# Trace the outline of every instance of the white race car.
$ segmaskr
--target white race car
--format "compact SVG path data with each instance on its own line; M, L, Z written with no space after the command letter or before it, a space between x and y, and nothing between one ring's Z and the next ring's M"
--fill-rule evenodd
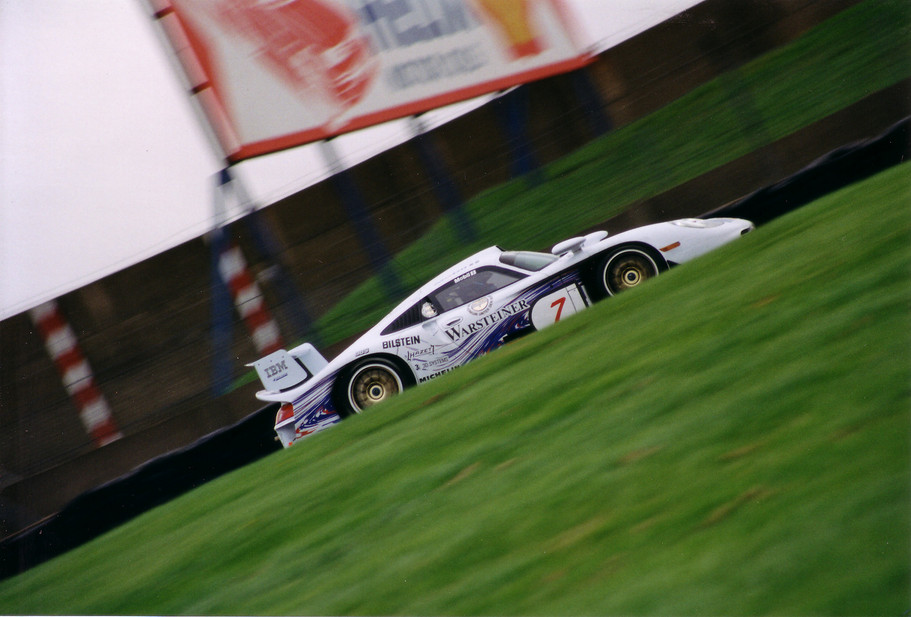
M498 247L490 247L453 266L418 289L330 363L308 342L289 351L279 350L249 365L255 367L265 389L255 395L262 401L282 403L276 417L275 432L285 448L300 439L385 400L408 387L435 378L518 337L543 328L581 310L596 301L637 286L670 267L693 259L754 230L753 223L742 219L712 218L678 220L641 227L610 237L602 231L560 242L548 253L503 250Z

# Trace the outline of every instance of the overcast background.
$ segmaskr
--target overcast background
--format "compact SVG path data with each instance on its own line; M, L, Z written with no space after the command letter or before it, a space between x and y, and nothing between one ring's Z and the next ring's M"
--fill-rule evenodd
M143 3L138 0L3 0L0 4L0 319L6 318L205 233L214 225L213 200L214 175L222 166L208 142ZM697 0L567 0L578 20L583 43L601 50L616 44L696 4ZM235 171L258 206L266 206L325 177L323 158L314 144L236 165ZM334 142L345 165L352 165L411 136L399 121L341 137ZM443 121L464 106L431 115L431 124Z

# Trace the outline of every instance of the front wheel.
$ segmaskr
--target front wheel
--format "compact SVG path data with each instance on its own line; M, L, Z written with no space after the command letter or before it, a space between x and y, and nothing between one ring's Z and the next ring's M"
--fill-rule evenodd
M350 373L346 383L344 400L348 413L358 413L399 393L404 389L404 381L395 366L383 360L375 359L364 363L358 366Z
M657 275L660 270L658 263L651 255L641 248L626 248L609 256L603 261L600 269L601 275L601 282L604 292L611 296L621 292L641 285L644 281Z

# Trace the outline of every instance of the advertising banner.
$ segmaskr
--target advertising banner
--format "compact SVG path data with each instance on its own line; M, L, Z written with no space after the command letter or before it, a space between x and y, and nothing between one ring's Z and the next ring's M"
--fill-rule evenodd
M152 7L228 161L235 162L402 117L583 66L589 59L579 47L562 0L146 0Z

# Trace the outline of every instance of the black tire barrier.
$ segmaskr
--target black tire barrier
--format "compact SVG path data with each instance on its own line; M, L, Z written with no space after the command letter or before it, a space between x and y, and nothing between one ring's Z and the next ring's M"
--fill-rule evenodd
M148 461L124 476L79 495L56 514L33 526L0 542L0 580L13 576L89 541L147 511L224 474L255 461L282 448L275 440L273 427L277 403L261 409L235 424L212 433L186 447Z
M911 115L895 124L880 136L841 147L816 160L795 174L773 185L762 188L726 206L705 214L700 218L719 217L733 217L751 220L757 225L761 225L814 200L908 160L911 149Z

